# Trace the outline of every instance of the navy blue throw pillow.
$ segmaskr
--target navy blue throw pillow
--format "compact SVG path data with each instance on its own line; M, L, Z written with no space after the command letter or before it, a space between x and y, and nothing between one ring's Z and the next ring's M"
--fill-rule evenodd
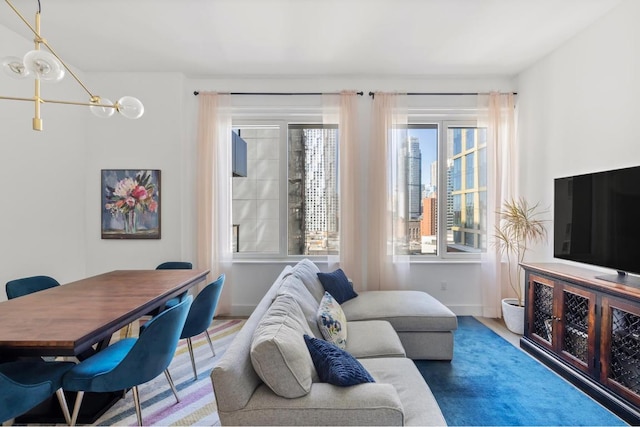
M358 360L349 353L341 349L332 343L305 334L304 337L315 367L321 381L339 386L348 386L375 381Z
M354 290L352 285L343 271L340 268L330 273L326 273L318 272L317 275L325 290L330 293L336 301L340 304L350 299L357 297L358 295Z

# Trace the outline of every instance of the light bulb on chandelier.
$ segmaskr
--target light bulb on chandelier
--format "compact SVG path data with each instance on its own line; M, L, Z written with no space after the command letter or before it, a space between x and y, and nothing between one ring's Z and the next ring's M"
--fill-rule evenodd
M65 69L61 62L53 55L48 52L40 50L32 50L25 54L23 61L25 68L31 72L33 76L37 79L48 81L57 82L61 81L65 75Z
M91 101L90 111L96 116L102 118L107 118L111 117L115 113L116 109L113 105L112 101L106 98L102 98L95 96Z
M15 79L25 79L31 75L30 71L25 67L23 60L14 56L4 57L2 63L2 68L5 74Z
M40 36L40 4L39 0L35 20L35 27L32 27L19 11L14 7L10 0L4 0L9 6L31 31L35 36L35 49L25 54L22 59L14 56L2 58L2 66L4 73L16 79L24 79L30 77L35 78L35 92L32 98L0 96L0 99L34 102L35 110L35 116L33 120L33 130L42 130L42 121L40 117L40 105L49 103L58 104L89 106L90 111L97 117L106 118L113 116L116 111L125 117L131 119L139 119L144 113L144 107L141 101L131 96L123 96L115 103L106 98L92 94L78 77L57 54L45 39ZM57 82L63 79L67 71L89 96L89 102L64 101L44 99L40 96L40 81ZM41 46L45 47L48 51L41 50Z
M131 119L138 119L143 115L144 111L144 107L141 101L134 97L129 96L125 96L120 98L116 104L116 110L125 117Z

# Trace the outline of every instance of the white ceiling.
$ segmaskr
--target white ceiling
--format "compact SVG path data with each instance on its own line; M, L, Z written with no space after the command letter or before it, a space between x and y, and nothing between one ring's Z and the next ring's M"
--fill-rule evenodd
M275 75L326 76L347 76L514 75L552 51L604 15L623 0L81 0L42 0L41 32L63 59L84 71L176 71L191 76L271 76ZM6 4L0 2L0 24L31 40L32 34ZM37 0L11 0L33 26ZM0 57L11 55L21 56L24 52L0 52Z

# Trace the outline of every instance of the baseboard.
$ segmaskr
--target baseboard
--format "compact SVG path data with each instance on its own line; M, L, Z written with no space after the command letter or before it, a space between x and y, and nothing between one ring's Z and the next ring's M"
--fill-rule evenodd
M450 305L444 304L458 316L482 316L482 307L479 305Z

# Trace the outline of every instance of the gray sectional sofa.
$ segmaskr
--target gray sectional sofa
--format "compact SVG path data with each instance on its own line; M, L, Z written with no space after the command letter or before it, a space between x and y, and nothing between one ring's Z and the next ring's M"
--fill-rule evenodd
M346 326L347 336L345 350L356 358L375 381L346 387L339 386L320 381L303 336L323 338L317 323L317 311L325 290L317 276L319 270L313 262L305 258L294 266L285 267L212 371L211 376L221 424L228 425L447 425L433 394L411 359L450 360L453 356L453 332L457 327L457 319L453 312L426 293L414 291L366 291L343 303L341 307L347 319Z

